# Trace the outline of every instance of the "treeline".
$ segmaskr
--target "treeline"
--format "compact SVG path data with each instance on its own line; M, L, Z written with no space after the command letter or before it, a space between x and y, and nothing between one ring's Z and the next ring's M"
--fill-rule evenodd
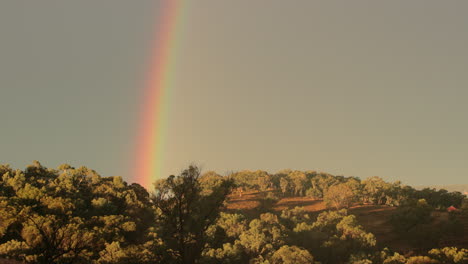
M237 195L239 187L263 190L276 190L283 195L307 195L314 192L319 197L329 194L334 186L349 185L362 192L360 200L386 205L390 191L376 178L368 182L354 178L336 177L330 175L294 172L271 175L263 172L248 173L242 172L224 178L212 172L201 175L198 168L191 166L179 175L159 180L151 194L137 184L128 184L119 177L101 177L94 171L85 167L75 168L64 164L55 169L46 168L36 161L24 170L16 170L4 165L0 167L0 257L30 263L95 263L99 264L116 263L257 263L270 264L291 263L465 263L468 259L468 250L453 248L432 249L419 256L405 256L387 249L378 248L375 236L361 228L354 215L349 215L345 209L323 212L315 220L301 208L292 208L279 213L267 212L254 219L249 219L240 213L227 213L224 209L229 195ZM418 200L416 207L425 209L427 204ZM421 193L412 191L410 197L417 199ZM389 184L397 188L406 189L398 184Z
M391 183L385 181L379 177L373 177L363 180L357 177L352 177L336 176L326 173L322 173L314 171L284 170L274 174L270 174L265 171L241 171L228 176L233 179L236 186L240 187L239 192L247 190L264 191L275 191L283 196L304 196L326 200L331 206L339 208L348 206L352 204L368 204L398 206L408 203L413 203L418 200L425 199L430 206L436 209L445 209L451 206L460 207L465 196L459 192L449 192L443 189L438 190L426 188L422 190L417 190L398 181ZM208 185L214 183L223 177L213 172L209 172L204 174L202 178Z

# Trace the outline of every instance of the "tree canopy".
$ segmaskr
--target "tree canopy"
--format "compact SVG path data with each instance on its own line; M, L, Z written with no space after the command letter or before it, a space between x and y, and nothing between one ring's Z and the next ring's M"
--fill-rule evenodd
M190 166L180 173L157 181L150 193L138 184L125 182L121 177L102 177L92 169L64 164L55 169L46 168L36 161L23 170L13 169L7 165L0 165L0 257L25 263L95 263L99 264L156 263L368 263L468 263L468 249L453 247L427 248L411 255L405 255L379 246L376 237L360 224L357 217L344 208L362 204L397 207L390 220L395 234L400 234L414 245L424 245L432 239L438 239L429 224L434 210L443 210L452 205L462 209L449 214L449 220L436 226L444 232L460 232L461 220L467 216L465 196L460 193L429 189L416 190L399 182L389 183L376 176L362 181L356 177L346 177L311 171L284 170L274 174L263 171L242 171L223 176L211 171L203 174L197 166ZM310 197L325 201L330 209L311 214L303 207L290 207L279 211L271 210L271 206L260 207L258 216L252 216L240 211L229 211L226 206L236 194L238 188L261 194L263 203L275 203L282 197Z

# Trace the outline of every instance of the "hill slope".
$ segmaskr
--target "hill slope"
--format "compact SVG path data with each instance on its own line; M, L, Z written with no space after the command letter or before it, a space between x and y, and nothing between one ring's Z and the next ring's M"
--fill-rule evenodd
M427 249L421 248L414 248L402 237L395 233L390 222L392 216L396 209L395 207L384 205L361 205L349 208L348 213L356 216L360 224L368 231L372 233L376 236L379 247L387 247L393 250L401 252L407 252L422 251ZM297 206L302 207L314 218L327 209L323 200L316 199L305 197L288 197L282 198L276 202L265 203L261 197L266 194L263 192L247 192L240 197L236 195L232 195L228 202L227 211L234 212L240 212L251 218L257 218L260 214L268 211L280 214L282 210L293 208ZM453 246L457 247L468 248L468 236L465 235L461 238L446 237L439 242L440 246ZM436 227L439 222L449 219L448 212L442 211L434 211L432 214L432 226ZM464 217L461 224L462 226L461 233L468 234L468 217Z
M468 194L468 184L455 184L451 185L426 185L416 186L415 188L419 190L426 188L437 189L437 190L442 189L444 189L450 192L454 192L457 191L463 193Z

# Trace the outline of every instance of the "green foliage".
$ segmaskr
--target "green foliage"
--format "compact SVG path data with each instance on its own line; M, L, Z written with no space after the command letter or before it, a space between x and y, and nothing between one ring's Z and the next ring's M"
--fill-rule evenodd
M405 233L418 226L427 223L431 220L430 216L432 209L424 200L420 200L419 202L404 206L399 207L396 211L392 216L391 221L396 231L401 233Z
M245 189L252 189L259 190L260 188L267 189L269 184L273 184L269 181L271 181L271 177L267 172L259 170L255 171L251 171L246 170L231 174L230 177L233 179L235 186L242 187ZM259 183L263 185L259 188ZM261 179L262 177L262 180L258 180Z
M442 263L468 263L468 249L459 249L455 247L444 247L446 248L438 249L433 249L429 251L429 253L433 258L438 260Z
M307 196L324 200L331 207L339 209L358 202L398 206L390 220L396 232L417 248L432 248L443 233L463 238L463 195L428 189L419 191L398 182L388 183L376 176L361 182L358 178L338 176L310 171L284 170L272 175L264 171L243 171L224 177L212 172L201 174L197 167L191 166L179 175L156 181L153 196L138 184L128 184L120 177L102 177L92 170L85 167L75 168L67 164L60 165L57 169L48 169L36 161L22 172L0 164L0 258L16 259L25 263L93 263L97 264L164 263L340 263L379 263L390 264L413 263L467 263L468 250L451 247L433 249L422 255L404 255L384 249L377 249L374 235L365 231L354 216L343 210L321 212L316 219L302 207L289 208L280 213L270 210L281 196ZM261 205L259 211L263 212L258 218L230 211L224 206L235 185L257 193ZM449 213L447 220L438 220L437 225L431 224L431 214L448 214L443 212L434 212L434 208L445 210L448 205L462 206L461 212Z
M312 227L312 231L319 232L324 234L322 243L319 249L311 249L311 252L316 256L318 260L330 263L337 263L345 261L353 254L367 252L373 249L376 244L376 240L373 234L364 231L362 227L358 223L354 215L348 215L346 210L340 210L321 213ZM320 253L315 253L316 251L320 251Z
M219 216L220 210L227 195L231 192L232 182L227 179L210 191L209 195L202 195L202 188L199 181L200 172L197 167L191 166L176 177L172 175L166 179L161 181L156 184L156 194L153 199L154 205L163 213L159 215L160 233L167 246L175 250L176 254L168 258L173 263L195 263L200 258L205 246L207 240L206 231L210 226L215 224Z
M226 222L223 218L231 219L227 223L235 223L237 232L241 231L234 241L228 243L224 243L221 247L205 250L204 255L204 263L263 263L269 259L277 249L284 244L285 233L286 229L280 222L276 215L269 213L261 215L259 219L254 219L249 223L248 227L244 227L245 220L237 215L226 215L219 220L225 227ZM228 230L228 226L223 229Z
M281 219L283 222L285 226L292 230L296 225L301 224L311 224L311 219L310 215L306 213L305 209L302 207L294 207L296 208L283 210L281 213Z
M274 264L307 264L314 263L314 261L313 257L307 250L301 249L300 248L296 246L292 246L284 245L276 251L274 253L271 258L271 263Z
M294 195L299 196L304 196L307 189L310 185L310 182L309 182L305 173L300 171L294 171L290 173L289 172L288 177L289 178L292 185L292 190Z
M265 256L273 250L284 244L285 234L285 228L279 221L277 216L270 213L260 215L260 219L255 219L250 222L248 230L239 236L239 242L250 256L257 256L261 255Z
M392 186L379 177L372 177L363 181L364 188L363 188L365 200L366 202L370 202L374 204L386 204L387 198L387 192L391 187Z
M202 189L202 195L207 195L211 194L212 190L219 187L223 182L224 178L216 173L217 172L212 171L208 171L199 177L198 181L199 181L201 189Z
M44 168L39 162L34 162L23 172L18 170L14 171L6 166L0 168L4 173L1 179L0 214L0 256L7 256L28 262L41 263L89 263L100 258L99 252L105 250L108 244L116 246L113 242L120 242L119 246L125 248L132 244L136 245L145 243L147 239L147 230L153 224L154 214L150 206L149 196L147 192L142 193L135 185L127 186L120 177L102 178L93 171L83 167L77 169L65 164L60 166L57 170Z
M245 263L249 260L244 253L241 245L237 244L226 243L220 248L210 248L205 250L202 261L199 263L208 263L206 264L215 263L225 263L230 264Z
M102 264L121 263L123 259L127 257L125 253L120 246L120 242L113 242L109 244L107 242L104 250L103 250L99 253L100 257L97 262L100 264Z
M398 253L389 254L391 253L387 251L389 250L388 249L384 249L380 254L380 259L383 264L405 264L407 260L404 256Z
M351 206L355 199L355 194L351 188L351 187L344 183L340 184L339 184L331 186L326 193L324 197L324 200L326 204L329 209L331 207L337 209L345 208L349 208Z
M340 179L329 174L322 173L316 175L312 178L311 179L311 183L312 187L315 191L314 190L315 197L313 198L323 198L324 194L327 192L329 187L335 184L339 183Z
M265 191L269 190L272 186L273 182L272 183L272 178L270 175L266 173L263 173L257 177L257 185L259 186L259 190L261 191Z
M306 192L306 196L309 197L317 199L321 198L323 195L321 191L315 188L308 188Z
M280 186L282 194L285 195L291 192L291 184L288 178L284 177L283 177L281 178L280 179Z
M406 263L409 264L436 264L440 263L438 261L431 258L427 256L413 256L408 259Z
M217 222L217 226L218 226L225 230L225 232L228 237L235 238L239 237L242 233L246 231L247 227L247 222L244 216L240 214L232 214L220 212L220 217Z

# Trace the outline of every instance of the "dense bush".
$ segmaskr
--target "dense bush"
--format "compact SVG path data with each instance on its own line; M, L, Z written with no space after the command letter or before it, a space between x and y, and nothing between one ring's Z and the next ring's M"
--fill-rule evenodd
M359 225L356 217L345 210L322 211L315 219L299 206L278 212L271 211L272 205L283 196L301 196L308 195L318 198L324 197L333 208L347 207L354 203L364 203L400 205L391 220L396 232L404 234L416 244L422 245L436 234L429 225L433 208L441 208L448 204L461 205L462 198L459 194L428 190L418 191L398 183L389 184L376 177L363 181L353 177L344 177L310 171L306 172L286 170L271 175L263 171L244 171L224 177L212 172L201 174L198 168L191 166L178 175L157 181L152 196L139 184L128 184L119 177L101 177L94 171L84 167L74 168L66 164L54 169L45 168L37 161L23 171L12 169L8 166L0 166L0 257L14 259L30 263L202 263L425 263L467 263L468 254L466 249L449 248L433 249L423 255L407 257L387 249L380 250L374 235ZM258 218L248 218L240 213L228 213L224 208L228 196L240 187L261 193L259 210L264 210ZM440 223L437 229L446 232L456 232L464 211L451 215L446 223Z

